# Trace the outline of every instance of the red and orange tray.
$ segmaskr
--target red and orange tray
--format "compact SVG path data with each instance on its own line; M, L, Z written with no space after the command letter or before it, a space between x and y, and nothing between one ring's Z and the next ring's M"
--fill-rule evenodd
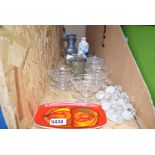
M40 127L45 128L73 128L71 129L78 128L95 128L100 127L106 123L107 121L106 115L104 110L103 110L101 106L95 103L71 102L55 102L53 103L46 103L40 106L35 116L34 120L34 124Z

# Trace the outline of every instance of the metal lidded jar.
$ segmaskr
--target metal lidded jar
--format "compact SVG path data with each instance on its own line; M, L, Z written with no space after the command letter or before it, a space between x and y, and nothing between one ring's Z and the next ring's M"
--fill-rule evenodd
M84 74L85 73L85 69L86 63L87 62L86 58L84 58L80 57L76 54L71 55L74 57L70 59L69 58L68 63L74 72L75 76L77 74Z

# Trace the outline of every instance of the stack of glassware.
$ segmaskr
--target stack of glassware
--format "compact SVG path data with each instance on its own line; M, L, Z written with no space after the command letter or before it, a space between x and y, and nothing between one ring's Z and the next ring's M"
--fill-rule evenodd
M73 72L71 68L67 66L63 65L61 66L60 66L57 68L53 68L49 69L49 73L52 78L54 82L55 83L51 83L53 86L61 90L64 90L70 87L71 87L71 82L70 82L73 76Z
M104 59L94 56L92 57L88 57L87 60L85 67L85 74L79 74L75 75L71 81L74 87L82 96L87 97L91 96L95 93L101 88L102 88L104 80L107 78L110 72L104 66Z
M51 69L50 68L49 73L52 77L52 78L55 82L54 86L62 90L64 90L67 88L68 88L73 85L76 91L80 93L82 96L87 97L91 96L97 92L102 86L104 81L108 76L110 72L104 66L104 60L95 56L86 58L86 60L80 59L82 58L77 58L77 55L72 55L76 58L72 60L70 60L67 62L69 66L62 66L58 68Z
M74 87L82 96L87 97L91 96L92 95L100 89L100 85L95 83L99 81L96 80L98 79L94 77L93 74L78 74L80 75L75 75L72 79L71 81Z
M86 73L90 73L94 75L96 79L97 77L97 79L102 81L106 79L107 79L108 75L110 74L110 70L109 70L105 67L104 66L104 59L96 57L97 56L92 56L94 57L88 57L87 60L86 68L85 69Z

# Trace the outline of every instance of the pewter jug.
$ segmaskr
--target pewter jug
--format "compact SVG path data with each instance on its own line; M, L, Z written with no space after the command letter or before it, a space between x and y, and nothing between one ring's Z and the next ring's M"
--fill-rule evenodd
M66 35L67 46L66 46L65 50L65 54L68 55L72 55L77 53L77 47L76 49L75 44L77 39L76 38L76 34L68 34L70 35Z

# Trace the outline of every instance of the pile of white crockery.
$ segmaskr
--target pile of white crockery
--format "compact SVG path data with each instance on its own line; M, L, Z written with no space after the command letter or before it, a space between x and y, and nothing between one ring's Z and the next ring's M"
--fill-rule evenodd
M108 86L104 89L106 90L101 90L96 93L96 99L100 101L101 104L103 109L106 111L106 115L108 119L117 124L120 124L124 122L125 121L133 119L135 114L135 110L130 102L128 95L123 91L121 86Z

